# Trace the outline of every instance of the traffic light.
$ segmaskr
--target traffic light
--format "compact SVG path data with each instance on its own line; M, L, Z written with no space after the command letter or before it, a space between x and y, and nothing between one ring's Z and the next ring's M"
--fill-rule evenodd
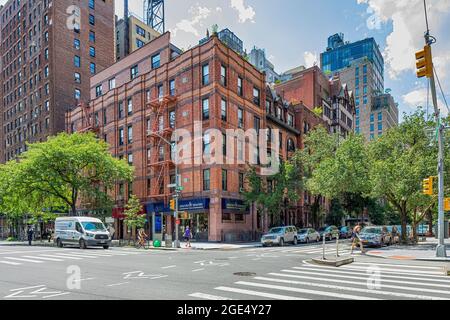
M431 178L425 179L423 181L423 194L426 195L433 195L433 177L429 177Z
M431 48L429 45L426 45L423 50L420 51L416 53L416 59L417 77L419 78L426 77L430 78L433 74L433 66Z
M445 198L444 201L444 211L446 211L446 212L450 211L450 198Z
M171 199L170 202L170 209L174 211L176 209L175 206L175 199Z

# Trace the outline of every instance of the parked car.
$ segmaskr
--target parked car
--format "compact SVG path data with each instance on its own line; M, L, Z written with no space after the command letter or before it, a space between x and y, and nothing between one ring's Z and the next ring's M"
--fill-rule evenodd
M318 230L321 240L325 237L325 240L329 240L338 239L339 235L339 229L335 226L329 226L327 227L323 227Z
M298 229L297 235L298 233L298 241L301 242L307 243L312 242L319 242L321 237L320 238L320 234L315 230L311 228L307 228L299 230Z
M107 230L102 221L96 218L84 217L62 217L55 220L55 235L54 240L58 247L61 248L65 245L78 245L81 249L85 249L88 247L103 247L106 251L111 244L111 238L110 234Z
M370 227L365 227L361 232L359 236L364 246L368 246L381 247L385 245L388 245L392 243L392 238L387 228L382 226L372 226Z
M298 240L297 231L296 227L292 226L287 226L285 227L277 227L270 229L268 233L262 236L261 241L262 245L265 247L269 245L273 245L284 246L285 243L292 243L297 246Z
M348 227L344 226L343 226L339 228L339 237L342 239L349 239L352 235L352 229Z

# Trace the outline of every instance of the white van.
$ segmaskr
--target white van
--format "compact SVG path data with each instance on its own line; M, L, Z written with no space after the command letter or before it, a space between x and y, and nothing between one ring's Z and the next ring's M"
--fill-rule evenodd
M54 238L57 246L61 248L65 245L78 245L81 249L85 249L90 246L102 247L108 250L111 243L111 238L109 233L105 227L102 221L96 218L84 217L63 217L61 218L57 218L55 222L55 234Z

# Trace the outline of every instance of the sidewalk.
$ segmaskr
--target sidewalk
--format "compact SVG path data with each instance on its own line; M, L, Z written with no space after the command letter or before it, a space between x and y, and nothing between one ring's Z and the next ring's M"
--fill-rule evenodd
M428 238L427 241L420 242L416 245L412 246L405 246L401 245L388 247L377 249L369 249L366 255L369 256L383 258L387 259L402 260L411 260L445 262L450 262L450 239L445 240L447 251L448 258L440 258L436 257L436 246L438 242L435 238Z
M204 242L191 242L191 248L186 248L184 242L181 242L181 247L179 250L232 250L248 248L261 247L261 243L259 242L246 243L236 244L214 243ZM15 241L11 242L7 241L0 241L0 246L28 246L28 241ZM56 247L55 243L46 241L33 241L31 246L46 247ZM155 248L151 246L149 250L177 250L176 248L166 248L165 241L162 241L160 248ZM113 239L111 247L119 247L119 241ZM126 245L121 247L127 247Z

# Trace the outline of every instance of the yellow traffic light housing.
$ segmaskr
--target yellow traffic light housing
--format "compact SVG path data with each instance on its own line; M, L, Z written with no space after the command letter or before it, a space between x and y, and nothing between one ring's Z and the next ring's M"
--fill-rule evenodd
M170 209L174 211L175 209L175 199L171 199L170 202Z
M445 198L444 201L444 211L446 211L446 212L450 211L450 198Z
M433 177L429 177L431 178L425 179L423 181L423 194L426 195L433 195Z
M417 77L419 78L426 77L431 78L433 74L433 66L431 48L429 45L426 45L423 50L420 51L415 54L416 58Z

